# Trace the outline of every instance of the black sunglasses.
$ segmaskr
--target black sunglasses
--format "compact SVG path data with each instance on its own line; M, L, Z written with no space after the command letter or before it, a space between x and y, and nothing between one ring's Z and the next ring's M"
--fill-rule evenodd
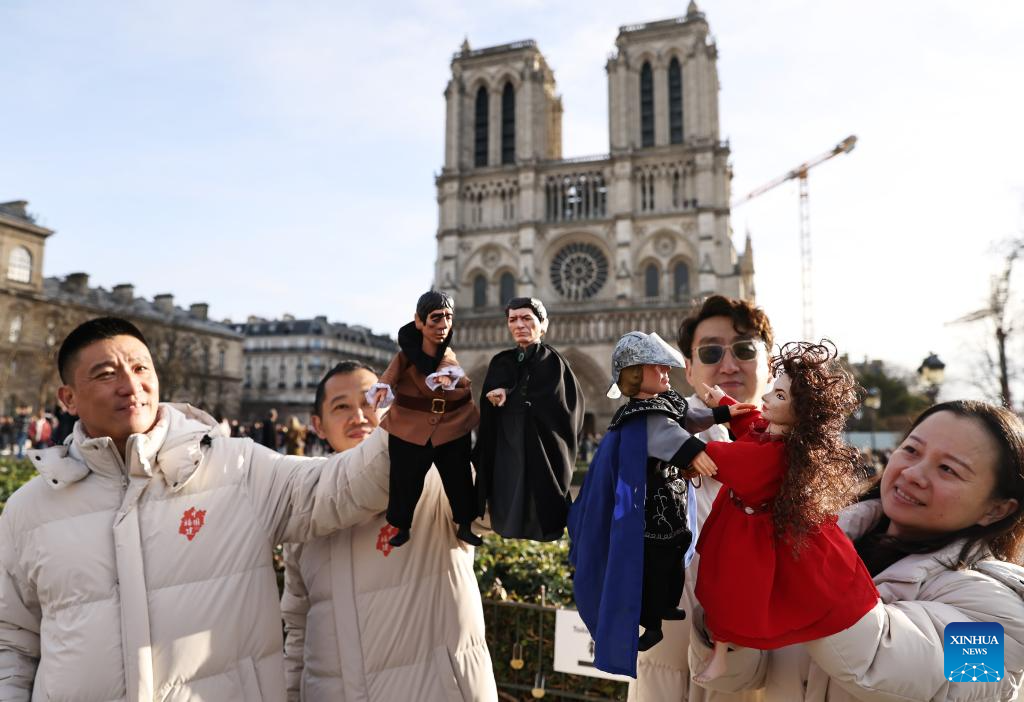
M750 339L741 339L728 345L714 344L703 345L696 348L697 356L701 362L707 365L715 365L723 360L726 348L729 348L737 361L752 361L757 357L760 340Z

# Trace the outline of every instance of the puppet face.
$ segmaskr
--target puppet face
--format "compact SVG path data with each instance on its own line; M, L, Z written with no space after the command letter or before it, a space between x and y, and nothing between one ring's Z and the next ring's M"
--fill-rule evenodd
M1017 499L1001 499L995 496L997 466L999 459L999 447L978 419L958 416L950 412L940 411L923 419L891 455L881 480L881 499L884 513L891 519L888 534L910 540L959 531L975 525L988 526L1017 509Z
M666 365L659 365L645 364L643 367L643 377L641 382L640 393L651 395L656 395L671 389L669 373L670 367Z
M783 372L776 380L771 390L762 397L762 415L765 420L780 427L791 427L797 420L792 406L791 379Z
M334 451L343 451L358 445L378 426L383 410L374 411L366 399L365 394L377 381L377 375L365 369L359 368L350 372L337 374L330 377L325 384L323 402L318 414L313 414L312 419L313 429L319 437L327 441Z
M421 320L417 314L415 318L415 326L422 334L425 340L435 344L442 344L447 337L452 327L453 321L453 310L450 308L440 308L430 312L427 316L427 320Z
M720 315L705 319L696 326L692 345L686 360L686 379L692 387L699 389L702 383L712 387L717 385L737 401L755 403L768 384L769 379L768 356L763 340L748 333L737 332L730 317ZM732 344L752 339L756 348L756 355L753 359L745 360L738 358ZM702 362L698 347L714 345L724 347L718 360L712 363Z
M507 322L509 330L516 344L522 347L538 342L547 328L547 320L540 321L530 307L515 309L510 309L508 313Z

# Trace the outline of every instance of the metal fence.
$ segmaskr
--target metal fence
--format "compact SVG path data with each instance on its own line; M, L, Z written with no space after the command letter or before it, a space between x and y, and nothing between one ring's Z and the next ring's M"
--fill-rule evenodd
M554 651L555 613L558 608L549 605L484 599L484 612L488 644L491 654L500 698L506 702L546 699L584 700L592 702L620 702L626 699L627 685L617 681L557 672L553 671Z

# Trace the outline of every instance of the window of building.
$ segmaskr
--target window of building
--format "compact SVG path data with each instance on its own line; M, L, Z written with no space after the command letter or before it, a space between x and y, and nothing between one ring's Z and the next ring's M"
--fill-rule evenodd
M674 280L674 295L676 300L684 300L690 297L689 267L686 263L680 262L675 265L673 276Z
M32 257L30 252L26 248L19 246L15 246L9 256L7 277L12 281L26 283L31 282L32 266Z
M478 275L474 278L473 285L473 308L482 308L486 306L487 302L487 283L485 277L482 275Z
M640 101L641 123L641 147L649 147L654 145L654 109L653 74L650 62L645 62L641 68L640 77Z
M670 143L675 144L683 143L683 113L681 68L678 59L674 57L669 64L668 76Z
M11 318L9 330L9 342L13 344L19 341L22 329L22 318L20 315L16 315Z
M514 277L510 272L506 272L501 275L499 280L500 298L499 302L503 305L516 296L516 286Z
M512 164L515 160L515 96L512 84L509 80L505 85L502 94L501 160L501 164Z
M659 296L659 272L657 266L652 263L645 268L644 275L644 282L645 296L649 298L654 298Z
M478 167L487 165L488 139L488 123L489 117L488 102L489 98L486 88L481 86L477 92L475 103L474 155L474 165Z
M672 177L672 204L673 208L679 208L681 205L681 177L679 171L674 171Z

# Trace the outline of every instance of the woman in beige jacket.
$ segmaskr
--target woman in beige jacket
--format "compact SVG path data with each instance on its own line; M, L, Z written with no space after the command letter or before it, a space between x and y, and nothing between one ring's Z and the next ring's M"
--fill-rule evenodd
M413 532L420 536L399 549L387 543L396 530L387 523L383 510L363 523L309 543L285 547L285 590L281 604L286 633L285 651L289 700L347 702L496 702L496 686L484 632L482 604L473 567L473 548L456 538L451 512L437 471L429 471L413 520ZM335 450L344 452L359 445L378 423L378 416L366 401L365 393L378 379L370 369L356 362L343 362L330 371L321 382L314 402L313 427Z
M922 413L892 456L880 482L880 499L862 502L846 510L839 521L857 547L877 585L882 600L852 627L829 637L773 651L740 648L729 653L729 673L707 685L716 690L763 689L766 702L812 700L816 702L1017 700L1024 672L1024 569L1019 564L1024 553L1024 422L1007 410L978 402L960 401L937 405ZM996 622L1004 626L1004 675L998 680L960 682L944 668L944 626L954 622ZM701 610L696 609L690 647L691 669L711 652Z

